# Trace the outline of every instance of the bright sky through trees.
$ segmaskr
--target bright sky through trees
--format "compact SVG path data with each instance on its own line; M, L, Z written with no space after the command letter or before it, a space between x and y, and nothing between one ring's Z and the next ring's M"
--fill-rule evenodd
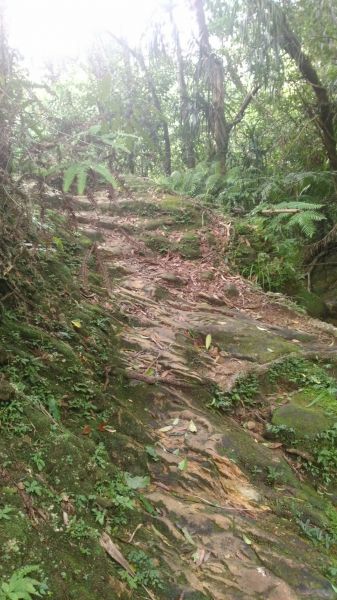
M162 3L158 0L0 0L6 7L6 19L8 23L10 34L10 43L20 51L33 67L38 67L45 61L56 60L66 56L75 56L82 55L91 44L96 35L108 30L127 38L131 44L136 44L147 25L158 17ZM181 0L178 4L183 4Z

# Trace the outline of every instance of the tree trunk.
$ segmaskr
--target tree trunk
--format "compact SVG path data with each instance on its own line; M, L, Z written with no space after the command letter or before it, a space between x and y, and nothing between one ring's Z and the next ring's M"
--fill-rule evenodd
M209 36L203 5L203 0L193 0L193 4L198 24L199 31L200 63L204 78L208 84L211 94L211 104L209 108L210 119L209 120L209 126L215 143L216 151L216 157L220 164L221 173L225 173L231 133L235 126L239 124L243 119L247 109L261 86L256 85L251 92L247 93L236 115L232 121L227 121L225 117L225 98L224 75L224 66L222 61L212 50L210 45ZM243 85L240 85L240 90L244 91Z
M209 124L215 144L216 150L216 156L219 161L221 166L221 170L225 171L229 142L227 125L225 120L224 101L224 69L222 60L212 51L209 39L209 34L206 22L203 4L203 0L193 0L193 5L196 16L199 32L200 65L203 76L209 87L211 95L211 102L209 108Z
M182 143L182 153L184 162L188 168L194 168L196 163L194 146L195 142L193 128L190 122L190 101L185 76L184 63L178 30L174 21L172 10L172 6L170 6L169 11L173 32L173 37L175 42L177 59L177 70L180 101L180 123Z
M292 30L284 12L273 2L267 0L267 6L274 15L276 10L277 21L275 29L275 34L279 44L295 63L303 77L311 86L316 98L318 114L317 125L321 135L331 171L337 171L337 148L333 122L335 114L335 112L327 90L322 83L309 57L303 52L300 41L296 35ZM335 178L335 186L337 182Z

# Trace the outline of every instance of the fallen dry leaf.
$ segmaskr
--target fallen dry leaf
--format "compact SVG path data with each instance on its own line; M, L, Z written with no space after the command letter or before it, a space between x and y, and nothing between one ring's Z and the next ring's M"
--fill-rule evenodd
M131 566L128 562L124 557L118 548L113 542L110 537L106 532L103 532L99 541L101 546L113 560L114 560L128 572L132 576L134 576L134 571Z
M277 449L282 447L284 445L280 442L265 442L267 443L263 443L263 447L264 446L270 449Z
M82 430L82 435L89 435L91 432L91 427L89 425L85 425Z

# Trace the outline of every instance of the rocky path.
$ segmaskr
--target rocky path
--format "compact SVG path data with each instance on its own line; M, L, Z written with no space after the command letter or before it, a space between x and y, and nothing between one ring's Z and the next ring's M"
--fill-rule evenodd
M208 209L178 198L137 189L130 196L109 201L103 194L97 196L94 207L86 198L75 199L74 206L80 230L96 243L87 254L96 253L96 262L108 290L111 304L118 309L122 326L120 334L123 360L128 378L140 395L129 408L136 422L129 440L130 445L139 444L139 452L144 451L144 431L155 452L155 460L149 461L152 475L148 498L158 509L157 516L136 531L135 540L154 548L172 584L169 598L173 600L204 599L220 600L251 599L282 600L334 598L335 594L324 574L324 559L319 550L300 534L298 526L282 510L282 500L293 499L318 507L320 498L313 489L308 490L296 474L296 466L285 455L280 445L270 443L263 436L263 418L255 407L246 408L239 398L237 413L213 410L214 397L230 392L240 377L252 373L262 374L287 356L335 354L337 332L297 313L276 295L264 294L242 278L231 273L226 261L226 252L232 233L231 224ZM282 469L284 479L272 487L257 474Z

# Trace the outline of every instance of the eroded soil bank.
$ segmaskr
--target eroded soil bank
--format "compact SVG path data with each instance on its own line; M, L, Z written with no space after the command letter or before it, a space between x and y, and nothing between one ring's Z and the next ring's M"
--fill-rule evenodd
M185 199L154 193L146 181L135 181L125 195L110 201L102 191L93 201L74 197L67 209L60 208L48 216L53 233L48 246L35 248L39 269L32 269L27 256L26 308L4 311L1 318L0 449L0 507L1 579L5 581L22 565L38 565L39 592L55 599L155 598L178 600L335 599L337 526L335 474L337 470L336 329L305 316L279 296L265 294L231 271L226 259L232 225L208 208ZM110 557L100 542L104 530L128 562L126 569L118 555Z

